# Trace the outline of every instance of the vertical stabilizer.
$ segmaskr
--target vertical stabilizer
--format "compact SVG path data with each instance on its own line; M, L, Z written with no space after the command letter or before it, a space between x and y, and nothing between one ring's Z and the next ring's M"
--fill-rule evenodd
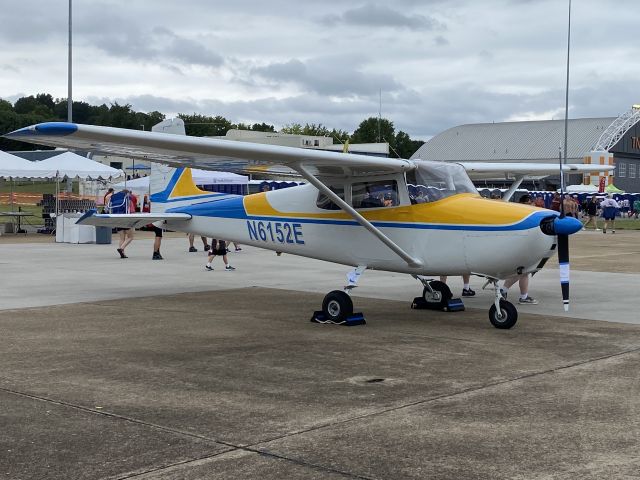
M218 194L199 189L194 183L190 168L176 168L151 161L150 179L151 209L153 213L162 212L169 208L205 201ZM184 121L179 118L165 120L153 126L151 131L161 133L185 135Z

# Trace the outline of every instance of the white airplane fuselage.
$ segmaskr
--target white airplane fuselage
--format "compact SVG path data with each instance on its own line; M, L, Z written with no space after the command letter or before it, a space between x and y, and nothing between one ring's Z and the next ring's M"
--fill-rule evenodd
M371 269L422 275L456 275L473 273L502 279L518 273L536 271L540 262L553 254L556 237L542 232L539 226L543 218L555 216L556 212L523 205L487 199L471 194L454 195L434 202L362 209L357 211L412 256L422 261L423 267L412 268L377 238L342 211L321 209L317 205L318 191L311 184L246 196L217 195L211 200L193 204L193 200L164 205L165 212L188 213L192 215L190 222L167 222L167 227L263 248L353 266L364 265Z

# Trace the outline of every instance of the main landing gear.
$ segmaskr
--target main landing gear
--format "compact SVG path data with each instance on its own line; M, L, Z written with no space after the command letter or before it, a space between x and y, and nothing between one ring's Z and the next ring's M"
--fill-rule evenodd
M356 287L357 282L367 266L359 266L347 274L348 285L344 287L344 290L333 290L326 295L322 303L322 310L314 312L311 321L317 323L328 323L346 325L355 325L367 323L366 322L362 313L353 313L353 303L349 293L352 289Z
M424 309L422 308L445 311L448 310L449 305L453 295L450 289L446 283L436 280L430 280L413 274L413 277L420 281L424 287L421 297L417 297L412 304L412 308Z
M347 292L340 290L335 290L328 293L325 297L322 304L322 312L327 320L331 321L333 323L340 323L346 320L346 318L353 314L353 303L350 296Z

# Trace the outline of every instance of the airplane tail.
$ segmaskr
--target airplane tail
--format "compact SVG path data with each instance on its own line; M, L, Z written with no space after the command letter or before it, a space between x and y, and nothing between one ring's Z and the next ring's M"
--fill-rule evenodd
M212 198L223 194L201 190L194 183L190 168L176 168L157 163L151 161L150 182L151 213L161 213L169 209L211 200ZM170 134L185 135L184 121L179 118L165 120L153 126L152 131Z

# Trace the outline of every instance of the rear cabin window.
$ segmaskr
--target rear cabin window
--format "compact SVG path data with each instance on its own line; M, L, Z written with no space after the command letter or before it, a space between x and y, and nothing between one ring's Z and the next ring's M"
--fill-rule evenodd
M325 193L319 192L318 198L316 204L318 208L326 210L340 210L340 207L333 202ZM344 186L330 186L330 190L337 195L343 200L345 199L344 190Z
M394 206L399 205L397 181L393 180L377 181L352 183L352 206L357 209L364 208L374 208Z

